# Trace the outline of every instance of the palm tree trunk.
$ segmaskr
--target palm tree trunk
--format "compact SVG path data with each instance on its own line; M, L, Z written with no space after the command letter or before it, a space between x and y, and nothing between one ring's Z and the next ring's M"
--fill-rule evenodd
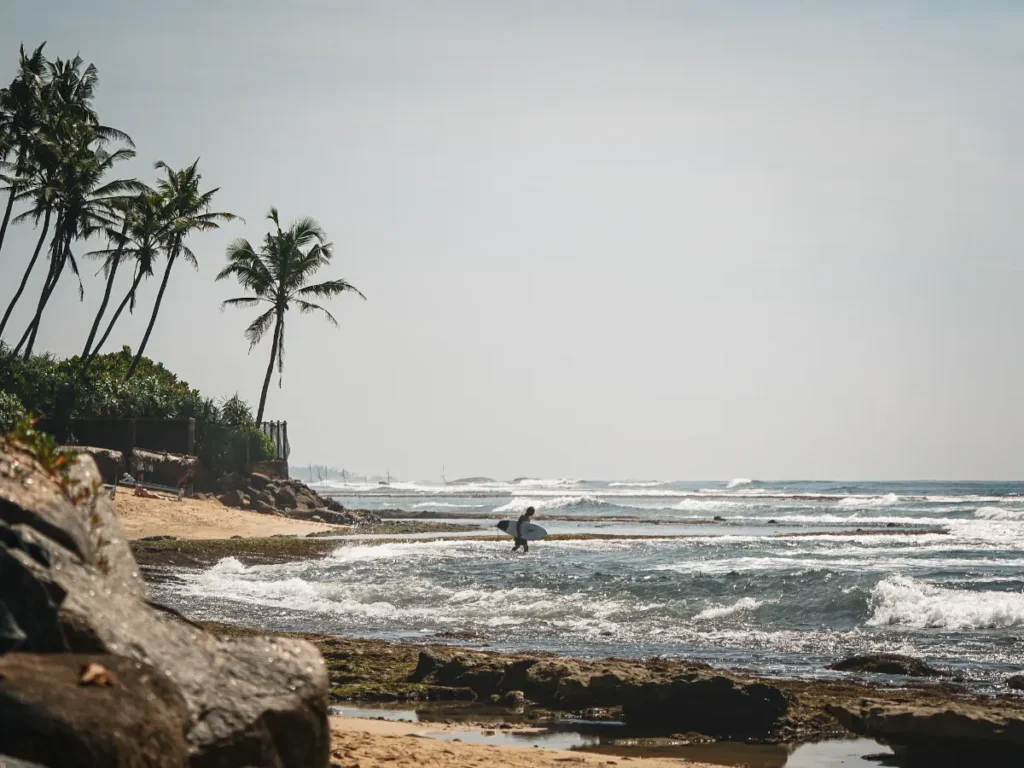
M116 273L120 262L124 247L124 239L128 226L127 217L121 232L121 237L108 273L104 295L84 348L81 358L83 361L88 356L103 316L108 305L113 286Z
M71 233L62 239L62 243L59 247L60 256L51 263L51 270L39 301L35 315L28 329L27 342L23 359L28 360L32 353L44 310L55 289L64 269L70 249Z
M93 359L97 356L107 340L115 324L123 311L135 294L141 282L143 276L141 270L137 269L136 274L131 287L115 311L103 335L90 353L86 365L90 365Z
M262 424L266 401L276 359L283 320L283 314L279 309L277 316L271 354L269 363L263 386L256 419L257 428Z
M1 251L11 216L15 199L18 193L18 188L15 182L12 183L3 219L0 225L0 249ZM20 178L24 171L25 159L25 151L24 146L19 153L15 174L15 178Z
M155 303L152 315L140 346L132 362L126 375L126 381L132 378L143 355L147 345L157 317L159 312L162 300L177 253L175 252L169 256L168 261L158 294Z
M40 253L48 231L51 215L51 211L47 208L44 218L43 228L32 257L26 269L20 284L5 313L2 320L0 320L0 338L14 308L23 293L30 275L32 271Z

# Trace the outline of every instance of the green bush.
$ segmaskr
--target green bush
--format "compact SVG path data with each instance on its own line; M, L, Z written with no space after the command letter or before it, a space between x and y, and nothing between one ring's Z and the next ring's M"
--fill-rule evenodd
M195 418L197 427L197 453L203 465L212 471L239 471L246 460L246 441L251 461L260 461L274 457L274 443L256 427L250 405L237 394L217 402L202 395L159 363L143 357L132 379L124 380L133 357L128 346L118 352L97 356L85 376L81 375L81 361L77 357L61 360L45 353L23 361L0 344L0 432L30 411L42 419L77 418Z
M10 392L0 390L0 434L9 432L20 422L27 417L27 412L18 397Z

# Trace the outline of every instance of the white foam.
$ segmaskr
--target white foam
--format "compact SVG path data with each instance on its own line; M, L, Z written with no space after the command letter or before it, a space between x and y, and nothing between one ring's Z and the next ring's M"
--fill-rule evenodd
M1024 593L962 590L943 588L905 576L888 576L875 586L871 594L870 603L873 613L868 623L875 627L895 626L915 628L935 628L951 630L972 630L995 629L1024 626Z
M754 481L748 478L734 478L728 482L726 489L732 489L752 484Z
M1024 521L1024 510L1016 509L1007 509L995 507L982 507L975 511L975 517L988 520L997 520Z
M852 496L844 498L838 501L837 506L843 508L872 508L893 506L900 502L900 498L894 493L890 493L883 496Z
M497 513L524 513L528 507L534 507L537 511L565 509L586 504L600 505L604 502L594 496L560 496L551 498L515 498L503 505L496 507L493 511Z
M739 613L753 610L763 605L763 601L758 600L750 597L745 597L730 605L714 606L705 609L693 617L694 620L710 620L719 619Z

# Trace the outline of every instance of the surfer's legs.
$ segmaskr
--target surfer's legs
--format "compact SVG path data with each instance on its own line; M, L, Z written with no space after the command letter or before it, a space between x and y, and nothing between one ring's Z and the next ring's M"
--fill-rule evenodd
M518 551L519 547L522 546L524 553L528 551L528 544L526 540L517 537L515 540L515 543L512 549L513 553L514 552Z

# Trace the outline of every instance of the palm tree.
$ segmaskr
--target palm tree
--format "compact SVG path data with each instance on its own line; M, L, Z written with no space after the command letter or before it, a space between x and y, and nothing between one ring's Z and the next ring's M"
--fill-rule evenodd
M49 230L51 219L60 191L56 178L49 167L36 167L32 175L18 192L17 201L31 201L31 208L14 219L15 225L31 218L37 226L42 218L42 228L30 261L0 323L0 339L16 304L21 297L41 251Z
M157 190L164 197L168 219L166 252L167 263L150 320L139 348L126 374L126 379L132 378L144 353L157 318L172 268L180 257L198 269L198 262L193 252L184 244L187 237L194 232L219 229L219 222L239 218L231 213L208 211L218 187L203 193L199 191L201 176L197 170L198 158L192 165L177 172L160 160L155 167L166 172L166 178L158 181Z
M8 197L0 229L0 250L2 248L14 205L23 179L31 162L31 157L36 136L42 126L41 96L48 64L43 54L44 42L29 56L21 45L18 71L10 86L0 90L0 166L7 166L8 156L12 153L17 157L12 167L12 175L8 177Z
M128 229L122 229L122 237L118 239L118 245L108 257L113 257L117 252L121 252L118 262L133 259L135 263L134 275L130 288L116 309L99 341L85 355L85 367L91 364L102 348L126 306L133 312L139 286L142 280L153 275L155 263L165 245L169 223L165 210L164 198L152 191L148 194L141 194L131 199L124 214Z
M107 278L103 297L84 347L81 360L88 358L101 322L108 305L119 266L130 254L125 254L125 249L132 241L127 233L133 224L133 217L145 217L150 199L156 194L146 186L144 191L130 197L111 201L110 205L112 217L120 221L120 228L105 228L105 234L109 243L115 247L106 250L91 252L89 256L104 258L103 270ZM133 279L133 287L129 292L129 297L134 297L136 285Z
M57 214L50 250L50 268L33 319L15 350L25 345L25 359L31 354L45 308L67 265L78 276L78 267L71 249L72 243L79 239L86 239L96 232L114 225L110 212L116 200L137 191L142 184L134 180L117 180L104 183L104 178L116 163L135 156L133 150L121 148L108 152L97 138L91 126L73 123L59 128L57 139L51 147L59 186ZM79 297L85 293L79 278Z
M302 314L321 312L333 326L339 324L326 308L307 300L330 298L345 292L354 292L364 299L364 295L345 280L339 279L309 285L310 278L322 267L330 265L333 254L333 247L320 225L312 218L304 218L295 222L286 230L281 229L277 210L272 208L267 216L277 230L266 235L262 248L257 252L246 239L238 239L229 244L227 251L228 264L217 276L217 281L234 275L242 287L255 295L226 300L221 306L257 306L263 303L271 305L249 325L245 334L250 343L250 352L260 342L273 324L274 330L270 358L262 390L255 424L262 423L270 381L276 362L279 374L283 378L285 314L291 307L297 307Z

